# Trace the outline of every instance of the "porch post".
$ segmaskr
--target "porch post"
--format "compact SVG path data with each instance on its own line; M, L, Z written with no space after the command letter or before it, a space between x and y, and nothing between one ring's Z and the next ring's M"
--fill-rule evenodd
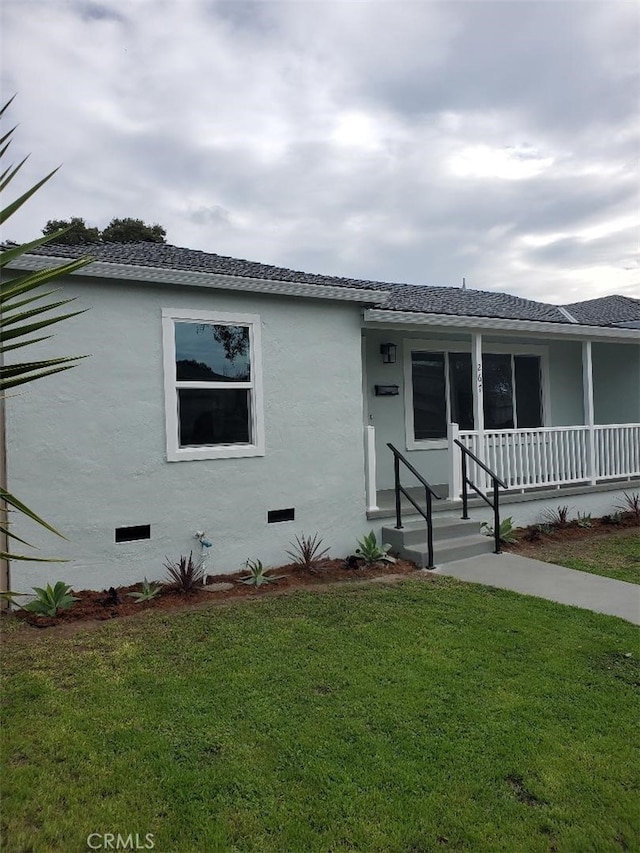
M448 448L448 465L449 469L448 488L448 500L453 501L458 500L462 489L460 449L454 442L459 438L459 425L456 423L449 423L447 428Z
M378 509L377 500L376 465L375 427L368 425L364 427L365 486L366 494L366 511L374 511Z
M482 345L482 332L472 332L472 364L473 382L472 386L473 396L474 428L477 432L478 440L476 454L484 461L485 452L484 443L484 419L483 386ZM484 489L486 486L484 473L481 469L476 472L479 487Z
M586 472L592 485L596 485L596 463L594 417L593 375L592 362L592 340L584 340L582 344L583 390L584 410L584 418L585 424L588 428L587 439L587 449Z

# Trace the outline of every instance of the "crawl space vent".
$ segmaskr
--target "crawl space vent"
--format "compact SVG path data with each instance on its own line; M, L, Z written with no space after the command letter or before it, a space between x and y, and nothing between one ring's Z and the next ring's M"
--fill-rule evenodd
M285 509L281 509L268 511L268 515L267 517L268 523L276 523L280 522L293 521L295 517L295 508L287 508Z
M115 529L115 542L119 543L150 539L150 525L140 525L136 526L132 526L120 527Z

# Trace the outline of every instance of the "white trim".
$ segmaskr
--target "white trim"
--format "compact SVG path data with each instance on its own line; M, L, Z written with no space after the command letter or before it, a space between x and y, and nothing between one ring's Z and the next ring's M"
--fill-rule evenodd
M167 461L171 462L261 456L265 456L265 442L260 315L163 308L162 313L165 410ZM210 387L211 383L176 381L174 323L177 319L195 322L248 326L250 335L251 377L250 386L246 383L224 383L226 388L249 388L251 401L251 434L254 439L253 444L211 446L180 448L178 442L177 388L182 387L189 388Z
M70 275L74 277L103 278L138 282L142 284L170 284L238 291L246 291L281 295L353 302L365 304L384 303L390 295L388 291L368 290L363 288L262 279L206 272L178 270L99 261L95 261ZM67 263L75 259L66 257L25 255L8 265L8 269L35 271ZM90 245L86 255L91 256Z
M449 315L430 313L391 311L384 309L373 308L364 310L365 328L377 328L378 324L404 326L406 331L410 331L416 327L428 325L452 328L462 328L468 331L475 329L484 329L517 334L523 332L539 333L554 337L583 337L587 336L609 338L623 342L640 343L640 330L625 329L550 322Z
M587 464L591 485L596 485L596 461L594 419L594 397L593 380L592 349L591 340L582 341L583 402L584 410L584 421L588 429Z

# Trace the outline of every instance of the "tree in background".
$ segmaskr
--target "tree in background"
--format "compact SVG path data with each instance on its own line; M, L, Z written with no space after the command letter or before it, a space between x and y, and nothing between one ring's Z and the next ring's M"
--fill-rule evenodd
M48 339L50 334L41 335L42 330L83 312L49 313L69 304L73 299L51 301L50 297L57 293L55 289L42 291L42 286L61 276L73 273L91 262L92 258L83 258L63 265L11 277L3 276L0 282L0 401L2 405L6 391L73 367L81 357L62 357L30 361L5 363L4 354ZM0 485L0 560L30 560L50 562L50 559L21 555L10 551L8 540L12 539L30 547L28 543L10 530L10 513L17 513L28 518L57 535L62 535L6 489L6 481ZM54 237L61 236L59 231L25 244L9 244L0 250L0 270L35 248L52 241ZM0 225L14 213L56 173L56 169L0 211ZM12 165L2 171L0 178L0 190L4 190L28 158L24 158L16 167ZM0 157L4 157L11 143L14 128L0 138ZM0 110L2 117L13 98Z
M114 242L119 243L144 242L161 243L166 243L166 230L159 224L147 225L143 220L130 218L113 218L107 227L102 231L95 227L88 227L83 218L73 217L68 220L49 220L42 231L44 235L50 237L50 242L59 244L78 245Z
M42 231L43 235L51 237L50 242L60 244L72 245L93 244L100 242L101 235L99 229L95 227L88 227L83 219L79 217L73 217L69 220L49 220Z
M120 219L114 218L102 232L102 242L115 242L120 243L139 242L166 243L166 230L158 224L150 225L145 224L142 220L129 218Z

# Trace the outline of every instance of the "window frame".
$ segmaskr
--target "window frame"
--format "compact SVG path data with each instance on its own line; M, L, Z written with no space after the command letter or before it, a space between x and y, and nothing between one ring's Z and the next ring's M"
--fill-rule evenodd
M178 309L162 308L163 355L167 462L264 456L265 452L261 335L261 323L259 315L189 309ZM197 324L209 324L235 326L245 326L249 328L250 380L237 382L185 381L176 378L175 322L191 322ZM183 388L192 389L222 388L231 390L239 388L248 389L250 405L250 432L253 442L248 444L228 444L179 447L178 390Z
M437 439L415 439L415 432L413 401L412 351L432 351L445 353L445 408L447 425L451 422L451 396L449 362L449 353L472 353L471 341L429 340L411 338L403 340L403 348L405 427L406 450L439 449L447 448L448 442L446 437ZM519 354L540 357L541 414L542 418L542 427L548 426L548 419L550 392L549 388L548 347L543 345L509 344L497 344L483 341L482 354L507 354L511 356L511 365L513 389L513 407L515 422L517 423L514 357ZM500 432L492 429L491 432Z

